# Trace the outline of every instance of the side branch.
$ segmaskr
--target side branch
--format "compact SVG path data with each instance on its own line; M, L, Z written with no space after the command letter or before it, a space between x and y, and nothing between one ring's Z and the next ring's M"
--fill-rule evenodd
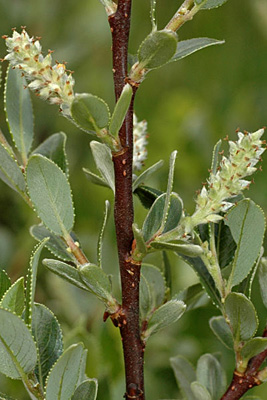
M228 388L226 392L222 397L221 400L237 400L241 398L247 391L253 387L261 384L262 382L259 380L257 375L262 364L267 357L267 349L251 359L246 370L244 374L241 374L235 371L233 377L232 381ZM263 333L263 337L267 337L267 326Z

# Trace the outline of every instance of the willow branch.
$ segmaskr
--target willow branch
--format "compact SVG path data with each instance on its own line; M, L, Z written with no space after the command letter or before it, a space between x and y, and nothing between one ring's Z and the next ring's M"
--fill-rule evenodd
M139 317L139 298L140 264L132 261L131 254L133 239L132 227L134 215L133 209L132 186L133 129L133 110L134 98L137 88L133 88L133 95L131 103L124 122L119 133L119 137L122 149L121 151L113 153L113 159L115 175L115 200L114 213L121 279L122 295L122 306L116 317L113 316L113 322L119 326L122 340L124 356L126 383L126 392L124 397L128 400L132 399L141 400L145 400L144 393L143 362L144 346L140 338ZM109 16L109 22L112 35L113 70L115 95L117 101L126 82L127 76L128 46L130 27L131 0L119 0L116 13Z

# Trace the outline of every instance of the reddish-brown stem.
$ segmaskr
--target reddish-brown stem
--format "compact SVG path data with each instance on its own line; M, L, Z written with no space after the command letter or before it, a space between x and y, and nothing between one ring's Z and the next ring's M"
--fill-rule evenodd
M262 384L257 377L257 372L258 374L259 369L267 356L267 349L261 353L257 355L250 360L247 368L244 374L241 374L235 371L231 382L227 390L223 396L222 396L221 400L237 400L241 398L248 390L255 386ZM263 337L267 337L267 326L263 333Z
M126 383L126 392L124 397L128 400L134 399L139 400L145 400L144 389L143 366L144 346L140 337L139 316L139 298L140 264L134 262L131 258L131 253L133 238L132 226L134 214L133 209L132 186L132 165L133 143L133 105L136 88L133 88L133 94L132 101L124 122L119 133L119 137L122 149L121 151L113 154L113 159L115 175L115 202L114 213L121 279L122 295L122 306L114 322L119 326L122 340L124 356ZM131 0L119 0L117 10L115 14L108 17L112 35L113 69L116 101L118 99L124 86L127 75L127 68L128 46L130 26Z

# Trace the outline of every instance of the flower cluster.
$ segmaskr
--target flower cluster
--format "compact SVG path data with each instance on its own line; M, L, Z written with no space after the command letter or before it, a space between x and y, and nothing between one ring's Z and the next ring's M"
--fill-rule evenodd
M28 87L34 91L37 95L53 104L58 104L64 116L69 117L70 115L70 106L74 97L73 89L74 81L71 71L68 75L64 64L57 63L52 67L52 60L51 51L44 57L42 54L42 48L38 39L40 38L30 38L28 34L23 27L21 34L14 29L12 37L4 36L3 37L6 41L7 49L8 53L4 59L9 61L13 68L20 69L30 83L29 83Z
M244 189L248 188L251 182L244 178L254 173L257 169L255 166L261 158L261 154L265 151L265 147L261 147L266 143L260 140L264 132L264 128L252 133L244 133L238 132L238 142L229 141L229 154L228 158L223 156L216 173L211 173L206 186L203 187L196 200L196 211L192 216L184 218L183 225L186 233L188 233L198 224L210 222L216 222L223 218L217 213L224 212L234 204L226 200L241 193Z
M134 140L133 157L133 170L139 170L143 167L144 161L147 157L147 151L145 145L146 147L147 141L147 123L145 120L138 122L136 115L134 113L133 120L133 136Z

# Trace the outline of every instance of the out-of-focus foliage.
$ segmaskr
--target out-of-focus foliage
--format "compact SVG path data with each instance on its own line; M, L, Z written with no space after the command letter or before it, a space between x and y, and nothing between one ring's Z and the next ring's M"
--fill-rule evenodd
M225 39L225 45L211 47L180 61L151 72L137 94L136 105L137 116L148 121L149 138L147 166L163 158L165 163L158 181L152 182L158 189L165 190L162 184L167 178L167 160L172 150L177 149L178 153L174 183L174 190L182 195L186 206L190 212L194 209L193 194L207 177L212 149L219 138L226 134L234 140L236 127L253 131L266 124L267 84L266 66L267 62L267 9L265 0L231 0L217 10L200 12L193 21L186 24L179 34L179 40L202 36ZM109 28L103 8L98 0L65 1L39 0L0 0L0 35L10 34L12 27L26 25L30 34L43 37L42 42L43 48L56 50L56 59L61 62L65 59L68 68L75 71L76 92L90 92L105 99L112 110L114 105ZM61 280L40 266L36 300L49 306L61 321L66 336L65 348L82 340L88 351L87 375L99 379L99 399L117 400L123 391L123 372L119 334L108 320L104 325L101 319L102 305L91 296ZM96 226L100 229L105 200L112 198L109 189L93 186L82 173L82 167L94 168L88 137L59 115L57 108L40 101L32 95L35 114L35 147L55 132L66 131L70 176L76 210L76 222L75 229L90 259L97 263L97 256L94 249L97 239ZM182 320L163 332L152 337L147 347L146 364L147 399L178 398L178 391L173 373L168 359L179 354L187 358L195 364L201 354L222 351L222 362L228 369L229 379L233 363L232 356L211 332L208 322L214 311L213 305L203 309L193 310L183 316ZM12 191L0 181L0 267L7 269L13 280L25 272L34 241L25 231L37 221L34 215ZM133 0L132 31L129 52L135 54L140 43L150 30L149 8L151 3L147 0ZM198 281L193 272L175 257L170 258L175 291ZM117 258L112 224L108 224L103 257L106 271L117 277ZM262 171L255 176L256 185L251 187L249 195L267 211L266 156ZM181 1L158 0L157 16L159 29L163 28ZM9 380L0 375L0 389L21 400L28 399L18 382ZM3 132L7 134L3 110L3 89L1 88L0 124ZM136 216L141 227L144 214L136 199ZM0 44L0 56L5 56L4 39ZM264 316L264 312L255 299L258 315ZM263 388L256 388L253 392L264 396ZM254 293L259 293L255 280Z

